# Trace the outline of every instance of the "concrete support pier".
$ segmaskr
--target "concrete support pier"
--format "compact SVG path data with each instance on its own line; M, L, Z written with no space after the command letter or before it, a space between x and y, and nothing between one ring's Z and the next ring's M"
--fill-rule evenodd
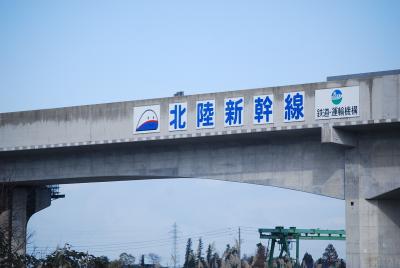
M391 268L400 267L400 200L374 200L356 199L358 200L346 201L346 220L347 242L346 246L347 254L347 262L350 267L384 267Z
M400 267L400 181L400 138L398 130L391 131L376 131L358 135L357 147L345 151L345 190L346 212L346 255L348 267L357 268L371 267L394 268ZM395 189L390 191L386 189Z
M31 216L35 213L51 205L51 192L47 187L41 186L0 186L2 188L0 194L0 228L8 241L7 243L10 247L11 252L12 252L22 255L26 254L27 224Z

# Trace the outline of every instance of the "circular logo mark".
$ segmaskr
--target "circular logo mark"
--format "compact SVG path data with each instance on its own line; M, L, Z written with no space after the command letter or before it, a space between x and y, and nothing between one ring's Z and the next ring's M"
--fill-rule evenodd
M333 104L336 105L340 104L342 100L342 91L340 89L336 89L332 92L331 99Z

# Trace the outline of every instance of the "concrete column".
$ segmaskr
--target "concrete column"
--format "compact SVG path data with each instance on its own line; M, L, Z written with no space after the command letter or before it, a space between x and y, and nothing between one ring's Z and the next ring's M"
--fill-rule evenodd
M378 268L378 237L377 218L378 214L376 209L376 205L362 198L360 199L354 199L346 200L346 256L348 267L357 268L367 267L374 268Z
M0 195L0 227L11 245L11 249L12 251L22 255L26 253L26 246L27 224L30 217L35 213L49 206L51 202L51 193L49 189L45 187L16 187L10 186L5 188Z
M361 268L365 267L394 268L400 267L400 200L366 200L361 198L357 199L346 200L346 220L347 242L347 259L349 267Z
M28 214L27 210L28 198L28 188L14 188L12 195L12 209L11 207L12 214L11 223L12 229L12 239L11 244L13 251L21 255L24 255L26 251L26 240L27 230Z
M378 243L379 257L378 259L379 267L400 267L400 199L387 200L375 200L371 202L377 202L377 207L379 212L378 219L378 236L379 238Z
M398 185L399 168L398 153L400 140L397 133L371 133L359 137L358 146L345 152L345 189L346 211L346 256L348 267L357 268L396 268L400 267L400 188L395 190ZM381 194L373 198L370 197L373 192ZM383 194L388 189L393 190Z
M11 209L10 209L12 202L12 192L9 187L4 186L0 186L0 229L4 237L4 240L7 241L6 244L10 245L10 239L11 239L9 230L11 230Z
M360 154L358 148L346 150L345 157L345 177L346 233L346 259L348 267L357 268L376 268L380 267L378 261L378 210L376 202L367 201L362 195L360 190L363 183L361 176L362 168Z

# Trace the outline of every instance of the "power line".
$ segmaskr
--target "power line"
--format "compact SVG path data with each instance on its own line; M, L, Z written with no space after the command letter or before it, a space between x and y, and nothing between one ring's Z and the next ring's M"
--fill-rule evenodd
M216 229L209 231L197 233L187 234L183 236L188 238L192 237L201 236L206 236L218 233L224 232L233 231L233 228L229 227L224 228ZM171 237L172 236L166 236L157 239L140 241L132 242L126 242L123 244L140 243L154 242L163 241L170 241ZM53 243L57 243L58 240L53 240L55 239L50 240L46 240L40 239L43 241ZM104 233L99 233L101 234L96 234L96 238L101 235ZM110 245L110 243L108 243L104 245ZM101 244L95 244L101 246L103 245ZM113 235L111 234L107 234L111 236Z
M161 247L165 247L170 246L170 242L165 242L163 243L155 244L143 246L122 246L107 248L109 247L104 247L97 249L93 249L90 251L99 252L114 252L124 250L134 250L148 248ZM218 235L214 235L213 238L222 237L226 237L226 234L222 234ZM81 247L79 246L73 246L72 244L71 248L72 248ZM182 244L184 242L182 241L180 242L178 242L178 244ZM233 235L232 233L229 234Z
M86 245L79 244L77 245L72 245L71 248L77 250L85 250L89 249L92 253L97 254L118 252L125 251L125 252L141 250L148 248L165 248L172 245L172 262L175 268L179 267L178 245L180 247L189 238L193 238L197 236L206 238L207 240L212 239L218 239L223 237L239 235L239 251L241 250L242 238L243 233L248 234L253 234L258 233L258 228L254 227L242 226L238 229L232 227L228 227L202 232L187 234L184 236L178 235L178 227L173 226L171 234L173 235L168 238L147 240L138 241L105 243L95 244L90 243ZM34 251L35 254L46 255L52 251L50 247L46 246L42 247L38 247L30 246L29 248ZM239 231L239 233L235 232L235 229Z
M140 241L123 242L117 243L97 244L77 245L72 248L94 248L98 247L105 248L115 248L113 247L119 248L124 247L137 248L141 248L150 247L154 246L167 244L171 242L171 238L166 239L159 239ZM224 236L229 235L233 235L232 228L225 228L223 229L219 229L211 231L201 233L197 233L183 237L177 237L176 242L178 244L185 241L189 238L197 236L202 236L207 238L211 238ZM50 248L47 246L30 246L29 248L35 249L44 248Z
M259 227L255 227L245 226L241 226L240 225L241 229L256 230L258 231Z
M155 245L159 244L170 243L172 239L166 239L162 240L150 240L146 241L128 242L113 243L101 244L94 244L80 245L74 246L75 248L98 247L102 247L129 246L142 247ZM224 236L234 234L230 231L223 231L225 232L213 233L215 234L204 235L204 237L210 238ZM181 237L177 239L177 243L184 242L184 241L193 236L189 236L187 237ZM48 248L48 246L30 246L30 248Z
M111 252L128 251L132 251L149 248L164 248L172 245L172 251L173 263L175 268L179 267L179 260L177 248L185 242L189 238L193 238L197 236L209 239L213 239L223 237L239 235L239 250L241 250L242 238L242 234L254 234L259 232L257 227L241 226L237 229L232 227L227 227L208 231L189 234L182 236L178 235L178 227L173 226L171 233L173 234L167 238L147 240L138 241L122 242L102 243L98 244L76 245L72 245L71 248L76 250L87 249L94 253ZM45 246L41 247L29 246L28 249L32 250L37 254L46 255L47 253L52 251L51 247Z
M129 244L123 243L119 243L111 245L77 245L78 246L71 245L72 248L90 248L94 249L98 248L103 249L121 249L128 248L132 249L149 248L159 246L169 245L171 244L171 240L167 241L164 241L154 242L146 244L135 244L137 245L131 243ZM230 232L226 232L224 233L216 234L208 236L206 237L209 238L225 237L228 235L234 235ZM178 238L177 240L177 244L181 244L184 243L186 238ZM45 248L49 248L47 247L42 247ZM39 248L41 247L37 247L35 248Z

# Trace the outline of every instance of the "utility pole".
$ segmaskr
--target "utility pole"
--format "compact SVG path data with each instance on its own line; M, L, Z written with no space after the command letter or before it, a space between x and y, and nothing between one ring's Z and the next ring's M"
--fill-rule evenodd
M179 268L177 267L178 261L177 248L178 230L176 222L173 224L173 228L171 232L172 233L173 245L173 255L172 253L173 268Z
M239 259L241 259L241 229L239 226L238 231L238 249Z

